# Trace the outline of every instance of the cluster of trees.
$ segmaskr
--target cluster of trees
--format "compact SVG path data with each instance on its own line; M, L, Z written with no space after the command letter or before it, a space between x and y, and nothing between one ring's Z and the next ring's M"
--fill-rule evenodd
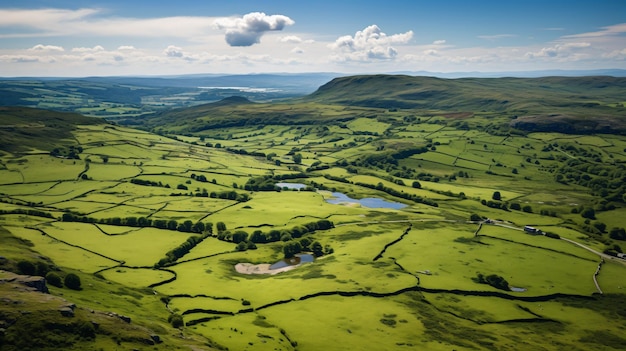
M250 236L248 232L242 230L238 230L231 233L222 222L217 222L217 239L225 241L230 241L239 245L236 249L244 249L243 245L239 246L242 243L252 246L250 243L257 244L261 244L281 241L285 242L302 237L303 235L314 232L318 230L328 230L334 227L332 221L322 219L317 221L311 222L288 229L282 230L271 230L266 233L260 230L255 230Z
M164 184L160 181L158 182L147 180L134 178L130 180L132 184L133 184L145 186L162 187L166 188L170 188L170 184Z
M199 174L201 175L197 175L194 173L192 173L190 177L195 180L201 182L208 182L208 181L205 175ZM214 178L211 182L215 184L216 182Z
M481 284L487 284L493 287L501 290L510 291L510 287L508 282L502 277L498 275L494 274L488 275L486 276L481 273L477 273L477 277L471 279L474 281Z
M123 218L121 217L116 217L96 219L96 218L78 215L70 212L62 214L61 220L64 222L73 222L92 223L136 227L153 227L161 229L177 230L182 232L199 233L207 232L212 234L212 223L206 223L199 221L195 223L189 220L184 221L180 223L178 221L174 220L153 219L144 217L136 217L132 216Z
M291 240L285 243L283 247L283 251L285 259L293 258L297 254L303 252L312 252L315 257L320 257L328 254L332 254L334 251L330 245L323 246L319 241L312 242L309 238L302 238L299 240Z
M298 172L294 174L272 175L268 175L256 177L251 177L246 183L243 188L248 191L280 191L281 189L275 185L278 182L291 179L309 178L306 174Z
M195 236L191 236L184 242L177 247L167 252L165 257L161 259L155 264L155 268L167 266L172 264L185 255L192 249L200 243L206 238L212 234L207 232L203 234Z
M68 288L74 290L81 290L81 281L79 276L73 273L66 274L63 279L55 272L48 272L45 277L47 283L53 286L61 288L64 284Z
M83 148L80 146L74 146L72 145L67 148L61 147L53 149L50 153L50 155L54 157L58 157L70 159L80 159L79 154L83 152Z
M32 216L48 218L53 218L55 217L51 214L47 212L37 210L27 209L16 209L6 210L0 209L0 215L13 214L27 215Z
M528 213L533 213L533 208L529 205L523 205L523 207L520 203L514 202L509 204L509 203L502 201L501 194L499 191L495 191L492 196L492 200L488 200L482 199L481 202L482 205L492 208L499 209L506 211L513 210L522 211ZM542 214L547 213L545 214L551 213L543 211Z
M57 267L53 267L42 261L38 261L34 263L28 260L19 260L16 265L18 273L25 275L36 276L34 275L45 277L47 283L53 286L61 288L64 284L68 289L81 290L81 281L79 276L73 273L69 273L64 276L64 278L61 278L61 272Z
M565 184L574 183L589 188L593 195L599 196L608 201L626 203L626 166L622 164L612 164L607 162L603 162L601 156L596 152L581 148L572 147L566 149L578 157L571 159L564 164L555 176L556 181Z

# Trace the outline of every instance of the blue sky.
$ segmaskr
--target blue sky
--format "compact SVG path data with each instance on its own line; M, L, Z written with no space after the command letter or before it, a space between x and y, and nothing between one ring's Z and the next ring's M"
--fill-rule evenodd
M405 71L456 72L489 72L567 69L626 68L626 1L617 0L577 1L426 1L412 0L362 1L318 0L310 2L288 0L180 1L122 1L4 0L0 5L0 76L81 76L104 75L150 75L200 73L321 72L374 73Z

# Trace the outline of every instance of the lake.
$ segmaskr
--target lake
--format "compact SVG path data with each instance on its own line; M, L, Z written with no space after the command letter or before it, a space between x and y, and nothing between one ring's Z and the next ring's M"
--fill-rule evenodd
M357 203L364 207L373 208L378 208L401 209L407 206L403 203L393 202L378 198L372 198L354 199L349 197L345 194L338 192L333 192L332 194L333 198L326 199L326 202L333 204L352 203Z

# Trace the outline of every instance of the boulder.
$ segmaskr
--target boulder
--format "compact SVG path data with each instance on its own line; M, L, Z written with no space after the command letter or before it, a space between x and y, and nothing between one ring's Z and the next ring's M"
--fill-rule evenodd
M60 312L62 316L67 317L74 317L74 311L72 308L68 307L61 307L60 309L59 307L59 312Z
M44 293L48 293L49 291L46 284L45 278L40 276L36 276L20 275L9 272L2 271L2 278L0 278L0 283L6 282L24 285L30 289Z

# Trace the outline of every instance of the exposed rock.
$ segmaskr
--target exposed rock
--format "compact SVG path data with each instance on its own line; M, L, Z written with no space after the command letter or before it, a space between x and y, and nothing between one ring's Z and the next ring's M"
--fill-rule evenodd
M131 323L131 317L120 315L114 312L109 312L105 314L111 317L115 317L119 318L125 322L127 323Z
M161 340L159 335L152 334L154 335L150 335L151 339L156 343L158 344L163 342L161 341L163 340Z
M68 307L61 307L59 310L62 316L67 317L74 317L74 310Z
M46 284L45 278L40 276L36 276L20 275L9 272L2 271L2 278L0 278L0 283L14 283L23 285L35 291L43 292L44 293L48 293L49 291Z

